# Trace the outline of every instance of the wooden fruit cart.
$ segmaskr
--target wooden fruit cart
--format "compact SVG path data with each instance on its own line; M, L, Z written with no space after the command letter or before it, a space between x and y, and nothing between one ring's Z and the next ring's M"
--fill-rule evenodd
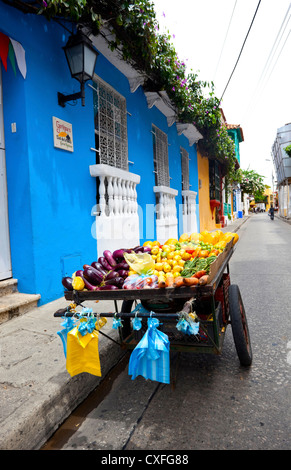
M238 285L230 283L229 262L234 250L232 242L211 266L209 284L202 286L187 286L177 287L133 289L129 290L121 289L110 291L65 291L65 298L69 301L82 306L83 302L92 301L113 300L115 305L115 312L99 314L105 317L119 317L122 321L122 325L119 329L120 343L121 347L133 350L147 329L147 318L151 315L156 316L160 322L159 328L168 335L171 351L186 352L195 352L215 354L221 354L227 325L231 324L234 341L240 364L244 366L250 366L252 362L252 354L250 338L246 315L240 291ZM199 333L190 335L183 333L177 329L177 320L194 312L196 315L196 319L199 323ZM138 302L144 308L138 313L138 317L142 319L142 330L133 330L131 321L136 314L136 306ZM64 310L55 312L54 316L64 316ZM122 301L120 312L118 311L117 304L118 299ZM65 315L71 315L68 308Z

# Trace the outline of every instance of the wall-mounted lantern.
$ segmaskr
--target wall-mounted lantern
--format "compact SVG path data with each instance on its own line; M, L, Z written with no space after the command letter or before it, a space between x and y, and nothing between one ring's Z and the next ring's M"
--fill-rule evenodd
M81 89L79 93L75 93L70 95L64 95L58 92L58 104L63 107L65 107L65 102L75 100L81 98L83 107L85 104L85 93L84 86L85 82L93 78L98 53L94 48L90 39L79 29L78 29L77 33L69 37L68 41L65 47L63 48L65 53L72 78L74 78L80 82Z

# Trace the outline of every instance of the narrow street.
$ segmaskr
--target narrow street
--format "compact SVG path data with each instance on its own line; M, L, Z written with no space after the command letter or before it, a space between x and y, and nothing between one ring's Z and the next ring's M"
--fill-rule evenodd
M227 330L222 356L217 356L185 353L181 355L178 366L176 387L147 381L140 377L132 381L127 372L127 365L114 380L112 387L104 396L103 400L95 406L91 399L89 415L83 417L77 409L74 418L63 426L44 449L68 449L119 450L173 450L289 450L291 444L290 383L291 361L291 302L290 298L291 258L290 244L291 236L291 226L277 218L272 222L266 213L253 215L238 231L240 238L230 262L231 283L239 285L247 316L253 352L253 362L250 368L241 368L236 351L230 326ZM175 356L171 359L175 368Z

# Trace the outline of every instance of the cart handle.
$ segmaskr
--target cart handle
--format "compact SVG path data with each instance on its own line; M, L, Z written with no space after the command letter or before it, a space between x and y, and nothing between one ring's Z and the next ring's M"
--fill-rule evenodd
M139 311L138 316L139 317L147 318L151 316L155 316L157 318L171 319L175 319L179 318L180 314L180 313L165 314L161 313L147 312L140 312ZM95 316L99 315L103 317L113 318L115 316L122 318L133 318L137 315L136 314L135 312L126 312L116 313L111 312L103 313L97 313L93 312L94 317ZM67 310L68 309L60 309L54 313L54 317L71 317L76 316L76 312L72 312Z

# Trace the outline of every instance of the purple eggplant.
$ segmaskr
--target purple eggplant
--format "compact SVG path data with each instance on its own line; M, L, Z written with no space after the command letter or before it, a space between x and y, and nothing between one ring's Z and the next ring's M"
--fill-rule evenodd
M105 281L105 285L107 286L108 285L114 285L118 287L119 288L121 288L123 286L124 280L122 277L116 277Z
M133 248L133 250L135 253L139 253L139 252L143 253L144 251L144 247L142 246L137 246Z
M89 267L85 269L84 268L83 275L87 281L96 286L100 284L101 283L103 279L103 275L96 270L92 267Z
M104 285L96 288L98 289L96 290L116 290L119 288L115 285L109 284L108 285Z
M92 284L84 277L83 270L79 270L75 272L75 276L79 276L83 279L85 286L85 288L88 290L96 290L96 286L95 286Z
M146 246L142 248L144 248L144 251L142 252L146 253L150 253L152 248L150 246Z
M127 262L125 261L123 261L116 265L114 269L117 270L123 269L124 270L129 270L129 266Z
M94 273L98 275L102 277L100 278L104 278L108 273L108 271L104 270L106 269L101 266L103 265L99 265L102 267L100 268L99 268L91 266L88 267L91 271L92 269Z
M116 277L118 277L118 272L113 270L109 272L108 271L107 275L106 275L104 280L106 281L112 279Z
M119 276L125 279L127 276L128 278L128 270L120 269L122 270L119 270L117 271Z
M115 260L115 261L119 262L120 260L124 260L124 254L125 250L123 249L118 249L113 252L113 257Z
M63 277L62 280L62 284L67 290L72 291L74 290L72 285L72 281L73 281L72 277Z
M112 270L112 267L108 262L105 257L100 257L99 256L98 261L103 267L104 268L108 271Z
M99 262L95 261L96 262L92 262L91 265L93 268L99 271L104 275L106 275L108 272Z
M103 253L103 255L107 261L111 266L111 267L115 267L117 263L116 262L111 252L112 251L106 250Z

